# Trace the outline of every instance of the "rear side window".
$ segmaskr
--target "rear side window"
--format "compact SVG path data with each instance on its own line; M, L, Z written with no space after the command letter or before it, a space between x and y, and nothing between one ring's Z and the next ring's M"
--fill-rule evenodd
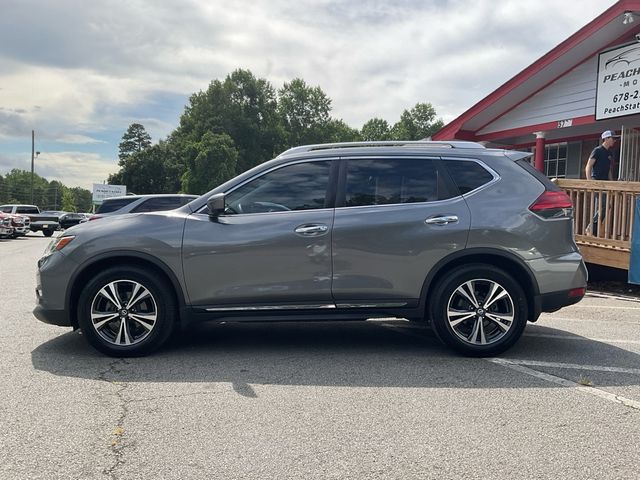
M104 201L97 209L96 214L109 213L113 212L139 199L135 197L130 198L126 198L110 200L108 199Z
M191 198L181 197L158 197L156 198L151 198L145 201L133 209L132 212L148 212L172 210L178 208L191 201Z
M16 213L23 214L38 214L40 213L37 207L17 207L16 209Z
M465 194L472 191L493 180L494 176L478 163L473 161L457 160L446 159L444 162L453 180L456 184L459 190L460 194Z
M426 202L450 198L443 178L439 175L436 163L431 159L418 159L410 158L392 159L356 159L347 161L347 173L344 205L348 207Z
M527 159L522 159L515 162L532 175L538 180L545 186L546 190L555 191L562 191L557 185L550 181L548 177L541 172L536 169Z
M12 207L10 206L4 206L1 211L4 213L11 213L12 209Z

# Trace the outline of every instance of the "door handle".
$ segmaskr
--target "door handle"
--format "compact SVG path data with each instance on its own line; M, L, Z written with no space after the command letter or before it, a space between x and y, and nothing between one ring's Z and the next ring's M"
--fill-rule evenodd
M454 215L450 215L446 216L438 216L429 218L425 220L425 223L431 225L437 225L442 226L446 225L450 223L457 223L459 220L458 216Z
M304 236L318 236L324 234L328 231L329 227L323 224L306 224L297 227L294 231L298 234Z

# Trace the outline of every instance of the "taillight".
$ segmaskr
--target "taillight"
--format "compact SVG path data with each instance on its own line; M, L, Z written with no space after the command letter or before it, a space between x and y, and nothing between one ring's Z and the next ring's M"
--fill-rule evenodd
M586 288L584 287L580 287L582 288L577 288L573 289L568 292L568 297L571 298L583 298L586 293Z
M529 210L545 219L556 218L571 218L573 214L573 206L570 198L564 191L551 191L547 190L541 194L538 198L529 208Z

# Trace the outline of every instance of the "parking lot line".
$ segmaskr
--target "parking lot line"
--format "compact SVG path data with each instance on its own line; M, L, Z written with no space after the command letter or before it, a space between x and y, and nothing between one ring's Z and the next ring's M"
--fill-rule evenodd
M614 309L635 310L640 310L640 307L620 306L595 305L587 305L577 304L570 307L573 308L585 308L594 309L598 308L607 309Z
M549 338L565 340L586 341L593 341L602 343L617 344L640 345L640 340L626 340L603 338L594 338L571 335L537 334L539 333L526 333L522 336L526 337L530 337Z
M543 321L551 320L566 321L570 322L591 323L605 323L609 324L614 323L617 325L640 325L640 322L634 321L626 321L615 319L585 319L577 318L561 317L555 316L551 314L547 314L543 313L538 320L545 320Z
M572 388L591 395L638 410L640 410L640 402L618 395L613 394L591 386L584 386L566 379L532 369L523 365L532 363L545 364L544 366L561 365L573 365L571 364L554 364L550 362L534 362L515 360L510 360L499 358L487 358L485 360L540 379L569 388ZM635 370L640 373L639 369L623 369L626 370ZM601 368L615 368L613 367L598 367ZM570 367L561 367L565 369Z
M571 369L597 371L605 372L626 373L637 375L640 375L640 369L634 368L609 367L607 366L585 365L565 363L555 362L548 362L532 360L510 359L498 359L500 360L519 365L545 367ZM497 359L489 359L493 361Z

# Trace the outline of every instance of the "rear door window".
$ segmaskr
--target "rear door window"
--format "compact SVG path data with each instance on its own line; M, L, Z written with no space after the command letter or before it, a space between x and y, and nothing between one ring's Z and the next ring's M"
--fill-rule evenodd
M452 196L444 177L438 172L438 163L433 159L404 158L347 159L346 184L343 204L347 207L428 202L446 199Z

